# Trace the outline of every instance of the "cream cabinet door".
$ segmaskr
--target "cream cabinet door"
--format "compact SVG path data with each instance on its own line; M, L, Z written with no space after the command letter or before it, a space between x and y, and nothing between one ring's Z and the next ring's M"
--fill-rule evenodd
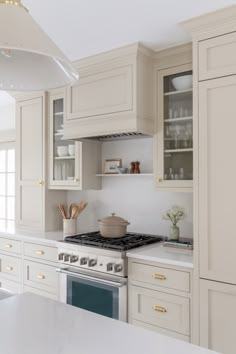
M42 226L43 220L43 200L44 196L43 177L44 173L43 168L43 157L44 125L44 95L17 103L17 117L16 121L17 127L17 143L16 147L17 159L17 208L16 212L17 216L17 225L22 226L27 225L27 227L38 228Z
M85 77L81 77L77 84L69 88L68 87L67 108L67 116L64 118L68 121L72 121L77 119L109 114L123 111L132 110L133 106L133 69L132 65L126 65L128 66L120 67L115 69L102 72L91 75Z
M224 354L235 354L236 350L236 339L235 335L236 321L236 286L210 281L200 280L200 345Z
M227 77L199 83L199 198L199 227L200 249L200 277L220 281L236 284L236 258L235 254L236 246L235 223L236 178L236 141L235 137L236 127L236 76Z

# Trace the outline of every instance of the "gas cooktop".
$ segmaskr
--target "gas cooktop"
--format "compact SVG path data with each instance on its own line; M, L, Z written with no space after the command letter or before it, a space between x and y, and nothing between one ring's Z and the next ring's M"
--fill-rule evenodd
M159 242L164 241L163 237L144 234L134 233L127 233L124 237L120 238L106 238L102 237L99 231L87 233L71 236L65 237L64 242L100 248L121 251L126 251L135 248L150 244Z

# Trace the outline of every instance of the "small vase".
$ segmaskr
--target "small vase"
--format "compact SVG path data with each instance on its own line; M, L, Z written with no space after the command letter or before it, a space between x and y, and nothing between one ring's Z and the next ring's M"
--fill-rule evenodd
M179 239L179 227L177 226L172 226L170 230L170 239L173 240L178 241Z

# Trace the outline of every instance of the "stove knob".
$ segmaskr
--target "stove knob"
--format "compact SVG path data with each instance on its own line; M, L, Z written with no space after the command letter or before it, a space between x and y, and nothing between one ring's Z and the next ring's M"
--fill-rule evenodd
M64 257L64 253L60 253L58 256L58 260L61 261L63 261Z
M117 273L122 271L123 269L122 265L120 264L115 264L114 267L114 272Z
M88 263L89 268L90 267L94 267L97 263L96 259L90 259Z
M108 272L113 270L114 263L108 263L107 266L107 270Z
M68 262L70 259L70 254L64 254L63 258L64 262Z
M74 255L71 255L70 258L70 263L74 263L78 261L80 259L76 256Z
M88 258L84 257L83 256L80 260L80 265L86 265L88 261Z

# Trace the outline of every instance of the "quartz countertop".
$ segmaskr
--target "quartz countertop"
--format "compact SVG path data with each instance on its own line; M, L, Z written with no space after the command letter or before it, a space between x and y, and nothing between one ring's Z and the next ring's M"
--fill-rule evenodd
M107 354L141 354L145 353L152 354L212 354L217 353L164 335L153 332L83 310L29 293L25 293L0 301L0 311L1 315L0 328L0 341L1 345L0 352L6 354Z
M133 258L145 261L155 262L159 262L164 264L184 267L193 268L193 251L189 250L172 248L163 246L163 243L159 243L157 244L151 245L132 250L127 253L128 258Z
M18 239L22 241L38 241L41 243L56 245L56 242L59 241L63 240L63 232L61 231L53 231L45 232L26 230L14 230L16 231L8 232L0 231L0 237L4 237L9 238Z

